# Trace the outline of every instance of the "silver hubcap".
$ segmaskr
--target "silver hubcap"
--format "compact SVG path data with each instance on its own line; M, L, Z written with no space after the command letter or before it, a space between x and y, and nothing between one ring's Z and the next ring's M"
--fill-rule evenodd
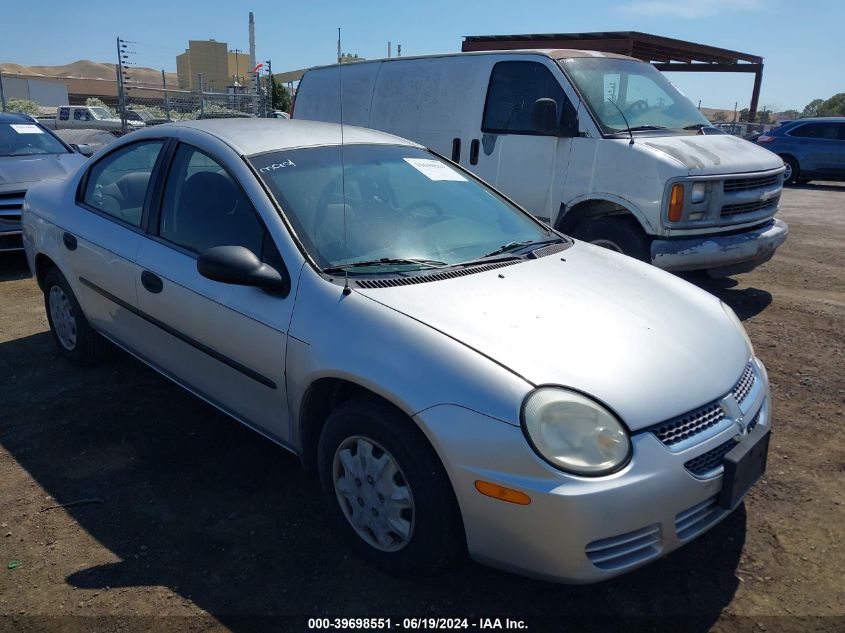
M55 333L61 345L69 351L75 348L77 340L77 327L71 304L67 296L61 287L53 285L48 293L51 319Z
M352 436L343 441L336 451L333 462L333 477L336 496L346 518L359 536L371 546L384 552L395 552L406 546L411 539L415 520L415 509L411 489L396 461L388 452L372 440L359 436Z
M620 246L610 240L600 238L592 241L592 245L593 244L613 251L624 254L624 252Z
M790 164L788 163L784 163L785 169L783 176L784 180L788 182L791 179L792 175L792 169Z

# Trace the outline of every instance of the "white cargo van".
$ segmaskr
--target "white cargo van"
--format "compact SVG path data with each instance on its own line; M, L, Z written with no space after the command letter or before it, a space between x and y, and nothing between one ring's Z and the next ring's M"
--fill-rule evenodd
M342 85L343 123L373 128L410 138L461 164L549 224L565 233L617 250L672 271L706 270L716 277L748 271L769 259L788 234L787 224L775 218L782 187L783 160L762 147L719 132L652 65L621 55L575 50L524 50L465 53L369 61L342 65L322 67L306 71L296 96L293 118L340 122Z

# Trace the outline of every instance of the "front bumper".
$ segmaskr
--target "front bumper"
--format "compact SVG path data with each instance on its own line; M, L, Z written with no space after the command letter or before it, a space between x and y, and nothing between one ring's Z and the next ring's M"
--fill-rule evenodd
M0 226L0 252L9 251L18 251L23 250L22 231L6 225L7 223L2 223Z
M667 271L677 272L699 270L708 270L712 276L724 276L748 272L771 258L778 247L786 240L788 233L788 224L778 219L774 220L760 227L741 233L729 235L706 235L680 239L665 240L657 239L652 242L651 251L652 264Z
M697 478L683 466L692 459L708 453L732 438L737 432L734 425L687 449L671 451L648 430L632 434L633 460L621 471L605 477L591 478L568 475L549 466L536 455L526 441L520 428L453 405L441 405L421 412L415 418L434 445L450 477L462 515L469 553L475 560L513 572L559 582L592 583L625 573L671 552L713 527L730 513L717 504L722 485L722 470ZM525 492L531 499L530 505L518 505L481 495L474 487L478 479ZM747 416L760 414L758 424L770 425L769 392L764 368L758 364L761 386L750 399Z

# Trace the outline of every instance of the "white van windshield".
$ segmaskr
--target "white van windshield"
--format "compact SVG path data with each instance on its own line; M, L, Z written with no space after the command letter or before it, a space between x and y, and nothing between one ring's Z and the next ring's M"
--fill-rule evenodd
M345 145L342 157L340 145L278 151L253 157L251 161L280 204L302 243L323 270L343 269L352 274L380 273L465 264L474 259L527 250L533 245L562 239L487 187L426 151L414 147L379 145ZM342 177L342 162L345 166L345 183Z
M678 91L664 76L650 64L633 60L610 58L572 58L560 60L562 68L575 84L605 134L613 134L628 131L625 118L633 131L666 129L676 131L689 130L696 131L703 127L709 127L710 123L685 96Z

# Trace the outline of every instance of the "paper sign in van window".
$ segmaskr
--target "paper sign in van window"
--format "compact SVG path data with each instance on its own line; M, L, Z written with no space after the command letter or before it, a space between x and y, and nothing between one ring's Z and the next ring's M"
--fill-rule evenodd
M22 134L43 134L43 130L36 125L32 124L9 124L17 133Z
M447 165L437 160L431 159L404 158L405 161L431 180L436 181L467 181L464 177Z

